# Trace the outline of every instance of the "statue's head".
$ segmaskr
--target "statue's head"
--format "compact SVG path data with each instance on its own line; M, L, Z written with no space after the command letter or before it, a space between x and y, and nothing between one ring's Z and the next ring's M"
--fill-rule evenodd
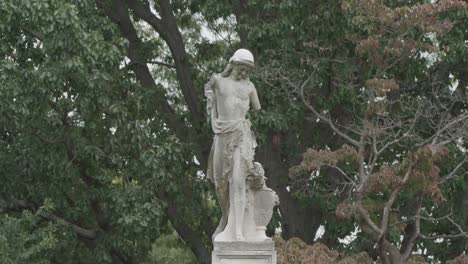
M260 165L262 164L258 162L254 162L254 170L256 174L260 176L264 176L265 173L262 165Z
M254 58L252 54L249 50L245 49L238 49L230 59L229 62L231 62L235 64L241 64L249 66L253 68L254 66Z
M220 74L224 77L232 76L236 80L248 79L248 75L254 67L254 58L251 52L245 49L238 49L230 59L226 69Z

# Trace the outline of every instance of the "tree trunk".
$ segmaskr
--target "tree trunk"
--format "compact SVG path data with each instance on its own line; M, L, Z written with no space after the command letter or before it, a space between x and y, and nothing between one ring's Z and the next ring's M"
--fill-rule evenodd
M314 240L316 232L320 225L322 218L322 214L313 198L309 205L301 205L299 201L292 196L291 192L287 190L289 175L288 177L289 166L286 162L281 152L281 146L273 144L272 142L266 142L265 146L260 146L257 151L257 160L261 162L265 170L265 175L268 179L266 184L273 189L278 194L280 201L279 207L282 220L282 237L285 239L296 237L300 238L307 243L312 244Z
M158 18L153 14L148 6L144 6L139 2L131 0L114 0L110 2L102 0L96 0L97 5L119 28L124 37L129 41L128 54L137 78L143 87L156 90L160 96L158 103L159 112L164 113L165 121L168 126L182 142L189 143L196 147L194 151L203 168L206 168L207 163L205 145L198 138L202 138L200 130L204 115L200 110L191 77L191 66L186 53L182 38L175 22L169 1L161 0L160 4L162 20ZM169 104L164 92L157 87L141 52L142 42L130 18L130 13L128 7L132 9L137 16L146 21L155 29L168 44L175 62L179 83L191 115L192 126L187 126L184 121L179 119ZM183 240L187 242L200 263L211 263L209 246L205 245L203 234L204 230L194 230L190 225L186 224L181 220L180 209L183 205L176 203L176 198L164 192L159 198L167 202L166 212L177 231ZM183 198L190 199L189 195ZM188 200L186 204L192 204ZM205 234L209 237L212 234Z
M464 221L464 225L468 227L468 172L466 172L465 171L464 180L464 187L463 206L463 211ZM468 171L468 164L467 162L465 166L466 170L467 171Z

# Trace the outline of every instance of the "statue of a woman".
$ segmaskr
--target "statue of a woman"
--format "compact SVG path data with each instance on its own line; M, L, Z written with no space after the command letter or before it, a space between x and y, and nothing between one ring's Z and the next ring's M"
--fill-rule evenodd
M211 121L213 131L215 135L210 154L207 173L209 178L214 182L218 201L222 210L222 218L213 236L213 241L241 241L247 239L266 238L263 231L263 235L257 235L254 210L255 204L260 207L266 205L259 212L270 217L265 211L272 211L272 206L278 202L275 194L263 184L263 173L258 172L263 170L258 162L254 167L254 152L256 145L255 137L251 129L251 122L245 118L250 108L257 110L261 108L255 87L248 78L248 73L254 68L254 57L247 49L239 49L232 56L225 70L220 74L215 74L205 86L205 94L207 98L207 108ZM250 188L251 184L247 184L248 178L250 183L260 179L263 185L257 188ZM264 228L265 223L262 223L260 228ZM256 204L255 197L259 198Z
M255 111L261 108L255 87L249 80L248 74L254 67L253 55L247 49L238 49L230 60L224 72L214 75L205 87L205 93L208 99L207 107L211 118L212 129L215 135L210 155L208 169L208 176L215 184L217 197L222 210L222 217L220 223L213 236L214 241L225 241L244 240L243 222L246 204L246 180L253 168L254 151L256 144L250 121L246 119L246 115L251 106Z

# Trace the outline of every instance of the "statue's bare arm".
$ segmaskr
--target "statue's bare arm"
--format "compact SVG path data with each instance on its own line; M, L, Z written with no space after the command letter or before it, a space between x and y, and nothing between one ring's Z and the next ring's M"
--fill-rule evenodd
M256 110L260 110L261 108L260 102L259 100L255 86L252 84L251 83L252 91L250 93L250 101L252 108L252 109Z

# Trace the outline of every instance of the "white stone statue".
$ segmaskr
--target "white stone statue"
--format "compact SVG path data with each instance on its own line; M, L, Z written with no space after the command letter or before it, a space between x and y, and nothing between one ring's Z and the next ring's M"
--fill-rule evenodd
M251 106L256 111L261 108L255 87L249 80L248 73L254 68L254 58L250 51L243 49L238 49L232 56L225 70L219 74L215 74L205 86L205 94L207 98L207 106L208 114L211 118L212 129L215 135L209 159L207 175L214 182L218 201L222 210L222 218L213 236L213 242L240 241L256 241L268 239L265 234L265 227L270 220L273 208L279 202L276 194L265 186L263 169L260 163L254 163L254 151L257 143L249 121L245 117Z

